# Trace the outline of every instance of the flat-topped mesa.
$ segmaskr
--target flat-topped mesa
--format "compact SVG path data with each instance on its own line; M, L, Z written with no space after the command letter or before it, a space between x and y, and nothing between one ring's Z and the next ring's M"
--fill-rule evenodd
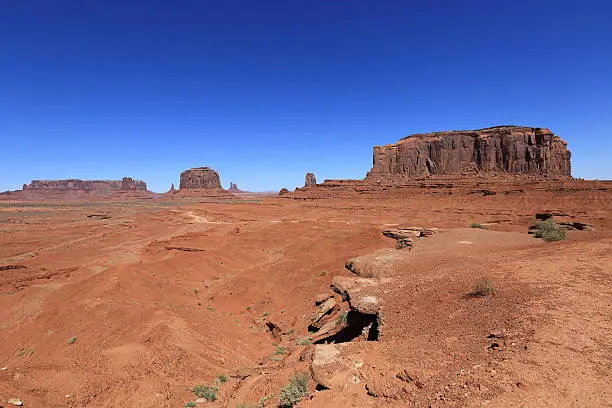
M222 189L219 174L209 167L201 167L197 168L192 168L181 173L180 178L180 189Z
M32 191L69 191L73 190L84 191L119 191L142 190L146 191L147 187L145 182L140 180L135 180L125 176L122 180L83 180L77 179L55 180L34 180L29 184L23 184L23 190Z
M495 173L520 174L540 176L571 176L570 152L567 148L567 143L548 129L516 126L499 126L476 130L451 131L422 134L416 134L403 138L397 143L384 146L375 146L373 154L373 167L366 178L371 179L387 176L411 176L416 177L433 175Z

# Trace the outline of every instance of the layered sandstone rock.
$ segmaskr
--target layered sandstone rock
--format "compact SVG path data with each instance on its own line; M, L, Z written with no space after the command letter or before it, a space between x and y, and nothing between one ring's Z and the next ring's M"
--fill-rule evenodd
M453 131L411 135L402 139L396 144L374 147L373 166L366 179L375 179L382 176L421 176L455 174L494 173L524 174L539 176L571 176L570 152L567 148L567 143L548 129L512 126L501 126L476 130Z
M180 175L180 189L222 189L219 174L209 167L201 167L197 168L193 168L185 171Z
M305 183L304 187L315 186L317 185L316 178L315 174L310 172L306 174L305 179Z
M236 183L230 182L230 188L227 190L234 193L238 193L243 192L243 191L239 189Z
M120 191L141 190L146 191L147 187L145 182L140 180L136 180L126 177L121 180L81 180L77 179L57 180L34 180L29 184L23 184L23 191L70 191L74 190L85 191Z

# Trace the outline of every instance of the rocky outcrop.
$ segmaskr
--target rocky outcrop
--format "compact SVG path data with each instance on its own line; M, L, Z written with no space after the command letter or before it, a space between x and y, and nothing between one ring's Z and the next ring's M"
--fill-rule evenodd
M305 177L305 183L304 187L316 186L317 185L315 173L307 173Z
M516 126L501 126L476 130L453 131L411 135L402 139L396 144L374 147L373 166L366 179L373 179L389 176L405 176L414 177L434 175L496 173L523 174L539 176L571 176L570 152L567 148L567 143L548 129Z
M209 167L201 167L197 168L193 168L185 171L180 175L180 189L222 189L219 174Z
M230 188L227 190L234 193L239 193L243 192L243 191L239 189L236 183L230 182Z
M73 190L84 191L123 191L140 190L147 191L146 182L126 177L121 180L81 180L77 179L57 180L34 180L29 184L23 184L23 191L69 191Z

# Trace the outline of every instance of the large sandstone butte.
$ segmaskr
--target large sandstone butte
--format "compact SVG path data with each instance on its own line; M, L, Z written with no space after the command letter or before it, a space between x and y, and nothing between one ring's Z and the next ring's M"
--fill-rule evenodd
M81 180L77 179L57 180L34 180L29 184L23 184L23 190L34 191L67 191L71 190L88 191L117 191L140 190L147 190L146 182L139 180L135 180L125 176L122 180Z
M571 176L570 152L567 148L567 142L555 135L549 129L514 126L500 126L483 129L439 132L413 135L403 138L397 143L384 146L374 146L373 167L366 178L371 179L383 176L420 176L458 174L491 173L523 174L541 176Z
M184 171L180 176L180 189L222 189L219 174L209 167L200 167L198 168L194 168Z

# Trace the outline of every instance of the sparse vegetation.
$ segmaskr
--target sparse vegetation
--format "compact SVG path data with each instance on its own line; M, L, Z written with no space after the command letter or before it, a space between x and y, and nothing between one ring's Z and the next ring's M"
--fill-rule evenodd
M468 294L468 296L473 297L481 297L486 296L492 294L496 291L495 287L493 283L489 278L485 277L481 277L474 283L472 289Z
M399 250L411 246L412 242L411 240L403 239L398 239L396 242L395 248ZM363 276L366 277L374 277L372 276Z
M296 344L299 345L303 346L304 345L308 345L312 344L312 340L311 339L307 337L304 337L296 340Z
M217 381L220 383L224 383L228 381L228 379L229 379L227 375L222 374L217 377Z
M291 378L290 383L281 389L280 396L280 408L291 408L298 404L308 392L308 385L310 377L307 373L297 373Z
M218 388L213 386L203 385L198 385L192 388L191 392L198 397L206 399L208 401L217 401L217 396Z
M481 224L477 223L471 223L470 226L470 228L482 229L486 229L486 227Z
M35 351L33 350L35 349L23 349L19 351L17 355L19 356L17 357L29 356L33 355Z
M77 336L74 336L72 337L68 340L68 344L73 344L77 342L78 338Z
M185 407L189 407L190 408L195 407L198 405L194 402L192 401L185 403Z
M284 355L288 353L287 347L281 345L277 347L275 351L275 355Z
M328 274L328 271L327 270L323 270L320 272L320 276L324 276Z
M338 318L338 322L344 324L346 324L348 319L348 314L347 312L343 312Z
M535 238L541 238L548 242L564 240L566 233L566 231L552 220L553 219L549 219L544 221L540 221L536 223Z
M257 405L253 403L247 402L241 402L236 405L236 408L257 408Z

